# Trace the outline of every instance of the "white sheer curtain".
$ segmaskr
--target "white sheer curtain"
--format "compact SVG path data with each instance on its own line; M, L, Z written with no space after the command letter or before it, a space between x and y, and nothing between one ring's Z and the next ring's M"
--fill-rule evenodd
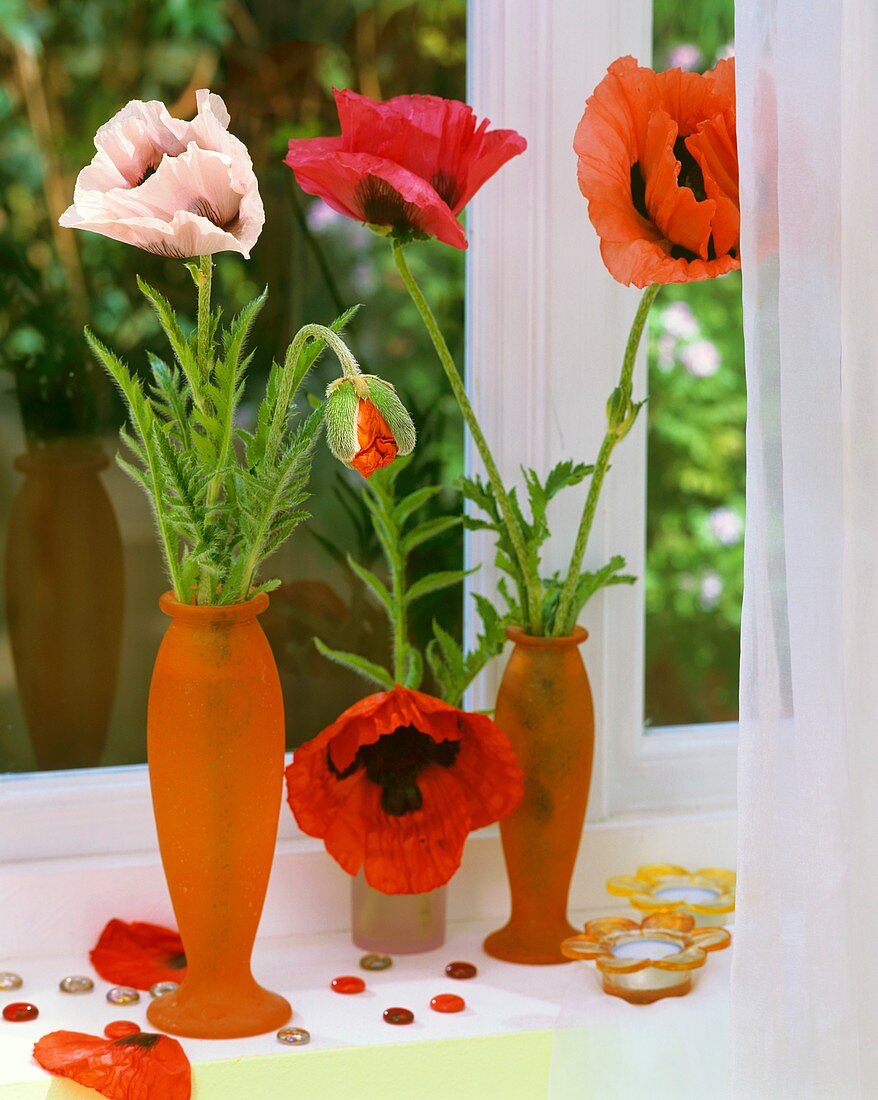
M857 1100L878 1097L878 753L878 197L878 0L737 0L738 133L742 192L745 325L749 405L745 611L742 652L739 776L739 889L732 980L733 1079L737 1100Z

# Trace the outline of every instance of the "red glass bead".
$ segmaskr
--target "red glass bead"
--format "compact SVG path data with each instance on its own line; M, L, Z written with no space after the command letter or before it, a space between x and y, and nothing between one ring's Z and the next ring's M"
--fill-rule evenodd
M467 980L475 977L478 973L476 965L463 961L455 961L448 964L445 968L445 974L452 979L463 980Z
M13 1002L4 1006L2 1014L4 1019L11 1022L24 1022L36 1019L39 1014L39 1010L34 1004L27 1002Z
M394 1025L408 1025L414 1022L414 1014L408 1009L401 1007L391 1007L383 1011L383 1018L386 1023Z
M104 1035L109 1039L118 1039L139 1033L141 1029L139 1025L131 1021L119 1020L107 1024L104 1029Z
M358 994L363 992L366 988L364 980L357 976L342 976L334 978L331 982L331 988L336 992L342 994Z
M440 994L432 998L430 1002L430 1006L434 1011L442 1013L455 1013L463 1011L466 1006L464 999L458 995L450 994Z

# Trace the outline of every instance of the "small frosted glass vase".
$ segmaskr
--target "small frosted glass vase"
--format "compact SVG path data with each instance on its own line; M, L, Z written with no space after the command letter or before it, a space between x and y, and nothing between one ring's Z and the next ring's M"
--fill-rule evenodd
M361 870L351 881L352 932L353 943L363 950L393 955L412 954L434 950L444 945L446 933L446 886L441 887L428 893L412 895L386 895L369 886Z

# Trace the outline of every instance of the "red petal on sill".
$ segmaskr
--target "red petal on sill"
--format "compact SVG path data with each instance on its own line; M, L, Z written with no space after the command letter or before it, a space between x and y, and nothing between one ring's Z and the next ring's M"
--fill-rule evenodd
M185 958L182 940L175 930L144 922L129 923L114 919L107 924L90 955L91 962L98 974L108 982L147 991L157 982L168 981L181 982L186 974Z

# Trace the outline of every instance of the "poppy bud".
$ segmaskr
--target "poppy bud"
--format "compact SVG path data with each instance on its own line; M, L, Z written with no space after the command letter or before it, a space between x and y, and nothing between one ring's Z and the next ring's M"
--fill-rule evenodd
M607 403L606 410L608 431L616 436L617 441L621 441L628 433L635 423L638 413L645 402L631 402L630 390L617 386L613 391Z
M329 447L335 457L367 478L377 470L390 464L398 456L408 455L414 449L416 434L413 422L392 385L375 376L357 375L338 379L328 386L325 413L326 436Z

